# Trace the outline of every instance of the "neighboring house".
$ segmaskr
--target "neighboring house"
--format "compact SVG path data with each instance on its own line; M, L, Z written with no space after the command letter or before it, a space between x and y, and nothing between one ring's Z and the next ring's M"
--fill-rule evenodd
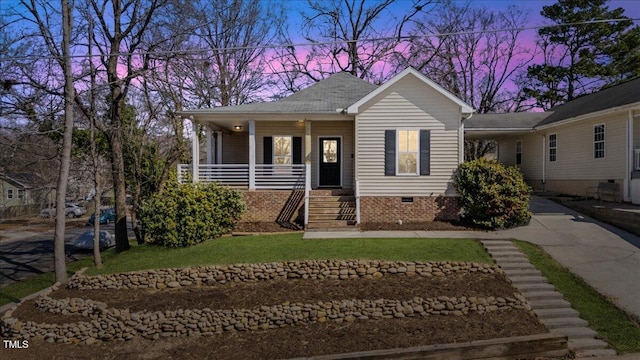
M292 222L303 223L308 229L366 223L422 222L437 219L457 219L459 211L457 197L452 185L452 175L463 160L463 135L462 120L474 111L471 107L412 68L408 68L382 85L376 86L346 73L338 73L280 101L186 111L181 114L204 130L206 160L200 164L201 153L199 141L194 135L192 164L179 164L179 177L182 182L189 173L194 181L215 181L243 189L248 210L242 221L251 222L277 222L285 226Z
M602 183L615 183L615 200L640 203L640 78L581 97L542 113L478 114L464 122L466 139L492 139L498 142L498 160L507 165L516 165L521 169L526 180L535 190L539 190L584 196L595 187Z
M7 208L15 206L43 204L47 204L52 192L50 189L43 189L37 186L37 176L29 173L2 173L0 176L0 190L2 193L2 197L0 200L0 208Z

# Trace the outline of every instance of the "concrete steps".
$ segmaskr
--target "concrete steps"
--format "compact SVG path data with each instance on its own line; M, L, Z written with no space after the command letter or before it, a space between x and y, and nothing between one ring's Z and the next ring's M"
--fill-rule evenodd
M496 262L503 270L515 288L519 290L529 303L533 311L544 325L550 330L567 336L569 349L575 352L577 357L604 356L611 356L616 354L613 349L609 349L607 343L597 338L597 332L588 327L588 322L580 318L578 313L563 297L529 261L527 257L519 251L517 247L507 240L498 240L486 239L480 241Z

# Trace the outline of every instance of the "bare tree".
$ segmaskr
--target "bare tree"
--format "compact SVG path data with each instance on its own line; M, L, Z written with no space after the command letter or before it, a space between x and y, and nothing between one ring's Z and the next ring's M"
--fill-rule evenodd
M403 32L407 23L411 22L414 17L435 7L436 2L429 0L414 0L410 2L400 2L393 0L376 0L372 1L362 0L308 0L308 10L302 12L304 40L313 43L309 51L291 46L278 51L278 61L272 68L288 91L296 91L302 85L318 81L334 73L343 71L375 83L380 83L396 71L387 68L399 38L403 36ZM294 43L290 35L282 33L283 42Z
M54 257L56 282L66 283L67 279L65 253L64 249L65 231L66 220L64 211L65 205L65 199L71 161L72 138L74 121L74 99L75 91L73 83L72 63L70 50L72 15L72 9L67 0L61 0L62 8L62 28L63 32L62 45L62 58L61 60L64 77L65 120L64 127L61 164L56 191L56 223L54 237Z
M126 213L126 196L125 167L123 154L122 131L122 119L126 106L126 100L132 81L140 76L148 70L148 53L154 49L155 44L145 43L145 35L151 26L156 12L169 0L90 0L92 15L97 19L99 26L96 32L96 47L101 55L101 60L109 86L109 94L108 98L109 108L108 120L102 130L106 133L110 143L114 184L116 217L115 226L116 251L121 252L130 248L127 232Z
M479 113L516 111L521 109L521 96L515 85L515 76L524 70L534 57L533 52L521 45L521 30L517 30L522 23L526 23L527 14L513 6L498 12L466 6L462 7L450 3L437 12L431 20L425 21L423 26L416 26L409 34L416 36L403 54L395 59L402 66L413 66L472 106ZM494 143L487 141L466 141L466 159L479 158L494 148ZM439 36L429 36L429 34L442 34Z

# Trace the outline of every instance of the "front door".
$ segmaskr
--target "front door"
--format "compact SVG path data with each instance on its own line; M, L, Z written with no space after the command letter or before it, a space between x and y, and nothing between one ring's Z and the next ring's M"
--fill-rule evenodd
M337 137L321 137L319 140L319 187L341 187L341 138Z

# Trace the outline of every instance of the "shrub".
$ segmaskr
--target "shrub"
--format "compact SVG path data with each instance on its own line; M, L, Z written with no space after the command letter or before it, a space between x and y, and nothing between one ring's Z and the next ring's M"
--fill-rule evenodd
M169 247L184 247L196 244L208 239L215 238L231 231L235 223L245 211L245 205L241 192L213 183L178 183L175 178L168 181L162 190L141 204L139 215L143 236L148 237L147 242L160 244Z
M497 162L484 159L479 159L461 164L454 178L455 187L461 197L460 202L463 209L463 217L475 224L487 228L510 228L525 225L529 222L531 215L528 209L530 198L529 194L530 188L524 181L522 174L516 167L507 167Z

